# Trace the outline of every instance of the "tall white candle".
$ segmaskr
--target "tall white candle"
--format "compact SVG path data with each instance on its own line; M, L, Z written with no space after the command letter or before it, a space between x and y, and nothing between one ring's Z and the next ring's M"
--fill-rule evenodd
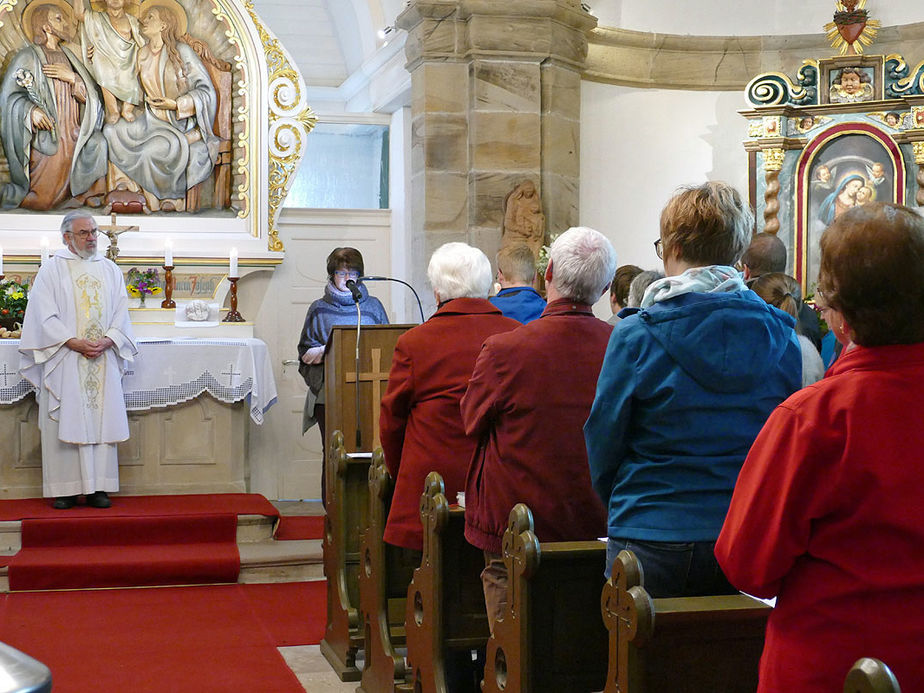
M174 265L173 250L173 245L171 240L167 239L165 242L165 254L164 267L171 267Z
M239 276L238 269L238 251L236 247L232 247L230 251L230 267L229 276L235 278Z
M3 264L3 249L1 245L0 247L0 275L4 275Z
M47 236L42 236L41 241L41 263L44 264L48 260L49 254L49 242Z

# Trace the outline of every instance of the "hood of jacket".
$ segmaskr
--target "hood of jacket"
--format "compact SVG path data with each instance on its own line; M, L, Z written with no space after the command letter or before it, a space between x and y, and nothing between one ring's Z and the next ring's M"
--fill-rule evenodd
M639 313L638 318L655 339L684 371L705 389L720 392L746 392L756 387L771 370L775 370L790 342L795 340L794 318L767 304L751 290L727 293L689 293L657 303Z

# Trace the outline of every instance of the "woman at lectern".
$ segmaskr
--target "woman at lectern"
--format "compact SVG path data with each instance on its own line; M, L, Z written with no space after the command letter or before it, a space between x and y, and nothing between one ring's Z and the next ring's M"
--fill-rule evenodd
M299 371L309 388L303 413L303 434L317 423L319 427L322 441L322 460L326 454L324 418L324 373L323 362L325 346L329 337L331 328L338 325L356 325L358 305L362 325L388 324L388 318L383 305L378 299L370 295L363 284L355 284L364 273L363 257L359 251L351 247L337 247L327 257L326 266L328 280L323 297L314 301L308 309L298 345ZM322 500L326 498L324 466L322 463ZM352 288L347 286L347 282L353 282L360 298L355 300Z

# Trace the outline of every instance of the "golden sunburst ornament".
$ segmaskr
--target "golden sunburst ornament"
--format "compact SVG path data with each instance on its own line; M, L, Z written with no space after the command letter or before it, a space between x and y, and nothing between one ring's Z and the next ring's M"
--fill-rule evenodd
M833 17L833 22L827 23L824 27L827 33L827 37L834 48L838 49L841 55L857 55L862 54L864 46L871 45L881 25L879 20L869 19L869 12L865 8L867 0L835 0L836 10Z

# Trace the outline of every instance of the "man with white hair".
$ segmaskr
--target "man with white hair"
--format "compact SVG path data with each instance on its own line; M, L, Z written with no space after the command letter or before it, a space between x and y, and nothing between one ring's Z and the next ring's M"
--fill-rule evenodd
M585 540L599 538L606 527L604 507L592 488L582 428L592 405L596 383L613 326L593 316L592 306L608 289L616 268L616 254L611 244L600 232L579 226L563 233L552 245L546 275L548 304L540 318L514 331L488 338L480 354L462 403L462 419L467 434L479 440L468 474L466 485L466 540L484 551L486 566L482 576L490 628L503 614L507 591L507 574L501 555L501 542L511 507L522 501L531 508L539 541Z
M137 354L127 308L127 296L122 273L114 263L96 254L98 229L93 217L78 210L65 215L60 228L65 246L43 263L31 288L20 345L20 373L38 389L39 423L41 434L44 497L55 497L54 507L61 510L73 507L82 493L91 507L104 508L111 506L108 492L119 491L117 443L126 440L129 434L121 381L125 366Z

